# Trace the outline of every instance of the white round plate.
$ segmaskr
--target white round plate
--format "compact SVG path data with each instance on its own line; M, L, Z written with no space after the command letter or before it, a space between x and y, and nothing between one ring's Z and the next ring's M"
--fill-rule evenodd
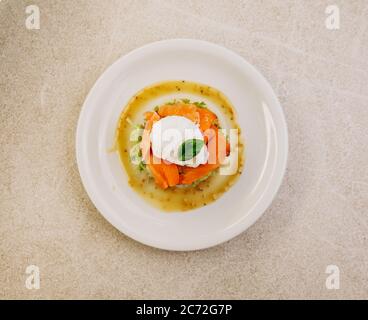
M270 85L260 73L240 56L225 48L208 42L185 39L175 39L152 43L135 50L119 59L104 72L91 90L83 106L78 123L76 142L77 161L83 184L89 196L97 208L108 221L123 233L144 244L167 250L195 250L210 247L231 239L245 230L257 220L271 203L281 183L287 163L288 141L287 128L282 109ZM243 172L236 184L216 201L204 207L186 212L170 213L162 212L144 201L128 184L125 171L121 164L117 153L108 153L113 144L116 126L121 112L130 98L144 87L164 80L186 80L207 84L221 91L230 99L236 110L246 147L246 159Z

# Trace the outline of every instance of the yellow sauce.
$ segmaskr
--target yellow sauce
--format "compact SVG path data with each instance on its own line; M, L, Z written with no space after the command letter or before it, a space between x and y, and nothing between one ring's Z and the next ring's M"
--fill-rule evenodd
M115 149L119 154L123 167L125 168L130 186L146 200L163 211L185 211L204 206L216 200L233 185L241 173L244 161L244 147L240 135L240 129L236 121L234 110L229 100L218 90L206 85L182 80L183 81L168 81L155 84L145 88L132 97L124 109L120 117L116 131L116 140ZM208 105L210 110L216 113L219 118L221 127L227 129L238 129L238 147L239 151L238 156L238 168L235 174L231 175L220 175L217 169L209 178L195 186L179 187L174 187L163 190L156 186L154 179L145 171L139 171L136 165L131 163L129 152L132 147L137 142L131 142L130 137L131 131L135 128L131 125L143 123L143 112L153 109L152 101L164 96L171 96L178 95L178 99L185 98L185 94L198 97L195 101L201 101L201 99L208 101Z

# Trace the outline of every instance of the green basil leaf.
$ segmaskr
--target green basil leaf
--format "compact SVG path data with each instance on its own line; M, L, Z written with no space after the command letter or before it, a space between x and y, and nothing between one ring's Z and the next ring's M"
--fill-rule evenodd
M202 148L204 144L204 141L199 139L190 139L185 141L180 145L179 150L179 159L180 161L184 161L189 160L193 158L199 153Z

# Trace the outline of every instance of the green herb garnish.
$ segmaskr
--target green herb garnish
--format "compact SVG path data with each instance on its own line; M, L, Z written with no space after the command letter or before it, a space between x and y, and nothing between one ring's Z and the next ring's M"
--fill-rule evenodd
M166 103L168 105L172 105L176 104L176 100L175 99Z
M204 144L204 141L199 139L191 139L184 141L179 147L179 159L180 161L184 161L189 160L195 157L200 151Z
M130 137L130 141L138 142L141 141L143 132L143 128L139 125L134 125L135 129L131 131Z
M200 108L206 108L206 103L202 101L200 102L194 102L195 105Z
M140 171L144 171L146 167L146 164L142 161L141 161L138 166L138 168Z

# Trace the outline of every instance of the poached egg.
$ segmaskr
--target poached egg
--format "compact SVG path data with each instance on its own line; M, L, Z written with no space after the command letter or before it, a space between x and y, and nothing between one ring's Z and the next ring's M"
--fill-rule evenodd
M152 129L150 136L152 152L155 157L168 161L168 162L183 166L196 167L207 162L209 156L206 144L204 142L204 138L202 132L196 124L185 117L181 116L167 116L154 123ZM197 139L203 141L203 145L198 154L190 160L180 160L180 147L186 140Z

